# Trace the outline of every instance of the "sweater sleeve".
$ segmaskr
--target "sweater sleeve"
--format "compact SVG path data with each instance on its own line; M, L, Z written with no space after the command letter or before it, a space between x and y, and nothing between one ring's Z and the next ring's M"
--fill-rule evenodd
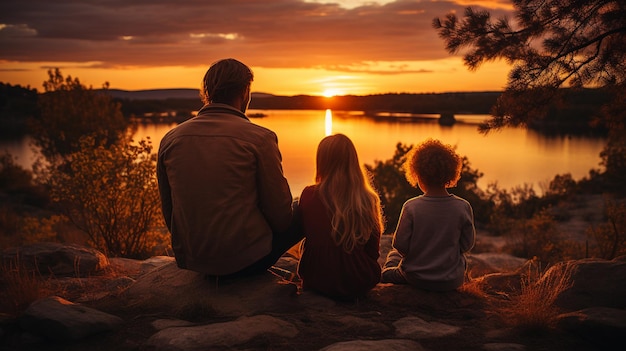
M460 241L460 248L462 253L468 252L473 248L475 240L475 229L473 215L473 211L471 206L468 202L467 207L466 218L462 227Z
M407 209L407 204L405 203L402 209L397 227L393 237L392 245L398 252L404 256L408 254L410 248L410 244L411 238L413 231L413 218L411 214Z

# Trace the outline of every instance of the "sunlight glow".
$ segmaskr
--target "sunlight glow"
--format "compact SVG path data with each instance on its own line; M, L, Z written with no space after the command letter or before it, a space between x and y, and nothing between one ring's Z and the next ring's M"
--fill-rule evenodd
M321 94L325 97L330 98L335 96L340 95L341 92L337 89L327 89Z
M253 91L289 96L304 94L321 96L331 95L335 96L392 93L428 93L474 91L493 91L502 89L506 84L508 73L512 67L505 62L497 61L486 64L477 71L470 71L465 68L461 57L452 57L441 60L425 61L395 73L389 72L378 64L371 66L367 70L345 69L299 68L271 68L252 66L254 74ZM103 69L103 62L90 61L84 62L33 62L23 63L12 61L0 60L0 69L3 81L41 89L43 83L47 78L47 68L52 67L59 67L64 75L78 76L83 84L99 87L105 82L109 82L111 88L129 90L186 88L197 88L207 69L207 65L189 66L142 67L130 66Z
M305 0L305 2L309 2L329 4L337 4L341 7L348 9L354 8L367 5L384 5L391 2L393 2L396 0L378 0L374 1L370 0Z
M330 109L326 109L325 114L325 136L328 136L332 134L332 112Z
M213 38L219 38L229 40L235 40L239 38L239 34L237 33L190 33L189 36L194 39Z

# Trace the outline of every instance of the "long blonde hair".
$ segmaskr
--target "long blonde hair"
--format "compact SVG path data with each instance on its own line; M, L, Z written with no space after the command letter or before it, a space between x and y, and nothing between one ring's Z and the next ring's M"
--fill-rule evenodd
M332 217L332 237L337 246L342 246L346 252L351 252L355 246L365 244L370 238L373 233L380 236L384 227L379 196L373 188L365 171L359 163L356 150L351 140L342 133L324 137L318 146L317 159L316 182L321 200L331 213Z

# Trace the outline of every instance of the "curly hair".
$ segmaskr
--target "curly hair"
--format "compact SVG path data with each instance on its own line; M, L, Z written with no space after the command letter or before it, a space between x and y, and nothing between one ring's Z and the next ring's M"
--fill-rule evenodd
M430 187L439 187L450 188L455 187L460 178L462 166L462 158L455 152L455 148L438 140L432 139L428 139L409 151L404 166L405 175L409 183L414 186L418 186L418 182Z

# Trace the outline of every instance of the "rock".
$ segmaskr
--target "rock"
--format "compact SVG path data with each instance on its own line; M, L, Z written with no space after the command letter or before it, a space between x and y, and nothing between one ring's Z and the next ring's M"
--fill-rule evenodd
M401 309L408 311L418 311L426 313L432 316L446 317L451 316L455 318L467 319L480 318L484 308L483 304L484 300L472 294L461 291L439 292L432 292L419 289L409 285L399 284L381 284L374 287L367 296L369 300L378 305Z
M437 338L452 335L460 331L461 327L452 326L437 322L428 322L420 318L413 316L400 319L392 324L396 330L396 336L399 338L422 339L427 338Z
M234 321L191 327L177 327L164 329L155 334L148 339L147 345L151 347L156 351L180 351L208 350L219 347L230 347L243 344L260 336L271 335L287 338L294 338L298 333L298 329L292 324L275 317L264 315L249 317L242 317Z
M99 273L110 265L106 256L98 250L82 246L72 244L50 243L38 243L30 245L5 249L2 253L2 262L5 264L13 264L17 263L22 267L31 271L37 272L42 275L81 277L85 277Z
M319 350L320 351L361 351L382 350L405 351L427 351L420 344L412 340L390 339L385 339L383 340L360 340L341 342L330 345Z
M154 321L150 324L157 330L161 330L169 328L178 327L187 327L195 325L191 322L182 320L174 319L159 319Z
M522 351L526 350L526 346L520 344L512 343L488 343L483 346L484 350L489 351Z
M515 270L510 272L491 273L472 279L472 284L476 284L479 289L493 295L518 295L522 293L522 286L523 282L532 282L538 280L540 275L539 262L536 260L525 260L523 264Z
M56 296L51 296L33 302L19 318L20 327L34 334L42 335L55 340L76 340L99 333L116 329L123 323L122 319L116 316L93 309L79 304L75 304L71 302Z
M109 259L110 267L114 272L124 274L122 275L127 275L131 277L138 277L141 273L141 269L142 261L134 259L125 258L119 257L113 257Z
M319 311L331 311L335 309L337 304L335 301L329 298L315 293L310 291L303 291L298 297L298 303L307 306L307 309Z
M131 306L139 307L161 306L162 310L187 319L192 318L189 314L207 315L234 316L252 315L261 313L285 311L294 307L297 287L272 274L268 273L250 277L228 280L209 280L199 273L178 268L175 262L171 261L141 276L123 294Z
M467 256L468 266L468 271L472 277L477 277L492 273L512 272L516 271L523 266L528 260L528 259L516 257L508 254L498 253L482 253L478 254L471 254Z
M564 278L568 280L569 286L562 288L556 299L554 304L568 311L574 311L592 307L609 307L622 309L626 308L626 262L620 258L612 260L586 259L558 263L547 270L539 282L540 284L555 285Z
M576 334L597 344L614 345L621 343L623 340L623 336L626 332L626 310L603 307L594 307L559 315L557 319L557 326L562 329Z
M348 333L354 334L358 335L369 336L377 334L383 334L389 331L391 329L384 324L372 321L367 319L354 316L340 316L334 320L341 326L340 329Z
M175 262L175 258L168 256L153 256L141 262L140 270L140 274L144 274L149 272L156 268Z

